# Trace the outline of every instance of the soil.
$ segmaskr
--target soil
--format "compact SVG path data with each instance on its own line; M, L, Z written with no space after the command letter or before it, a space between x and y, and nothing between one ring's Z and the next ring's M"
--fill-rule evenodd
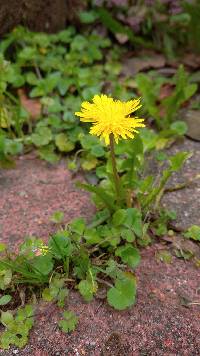
M76 22L78 12L79 8L83 6L79 0L53 0L55 1L47 0L6 0L0 0L0 35L4 34L11 30L18 25L23 25L33 31L56 32L65 28L67 22Z
M103 299L97 298L88 304L84 302L77 292L71 291L69 300L66 307L74 311L79 316L79 323L77 329L70 334L64 334L58 329L57 322L61 316L60 310L53 304L46 304L42 301L37 309L36 323L31 333L29 344L22 350L14 348L8 351L0 350L0 355L10 355L57 356L61 355L76 356L82 355L89 356L121 356L125 355L136 356L192 356L199 355L200 345L200 279L199 270L195 265L193 260L187 261L173 257L171 264L165 264L155 258L156 253L165 248L164 242L158 240L153 245L142 250L142 261L136 271L138 282L137 304L126 311L118 312L109 307ZM15 249L25 235L37 235L47 240L49 234L57 228L48 219L56 209L64 212L66 222L70 221L73 217L84 216L89 219L94 210L87 194L78 190L75 186L70 172L68 172L64 161L55 166L51 166L45 162L33 158L29 155L18 159L16 170L0 171L0 184L1 188L0 203L0 229L1 242L5 241ZM174 208L178 208L178 224L188 226L195 223L199 225L200 198L199 182L197 186L167 194L164 198L164 202ZM198 173L200 150L200 144L187 140L178 146L174 146L170 151L183 150L193 150L194 154L188 162L182 174L173 178L170 184L178 182L182 179L189 178Z

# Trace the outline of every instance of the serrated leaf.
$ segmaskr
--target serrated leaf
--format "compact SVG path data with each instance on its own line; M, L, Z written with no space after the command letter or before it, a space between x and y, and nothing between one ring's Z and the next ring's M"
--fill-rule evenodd
M60 290L57 297L58 301L58 303L57 301L58 306L63 308L65 304L65 300L69 293L68 289L66 288L62 288L64 289L60 289Z
M126 218L126 210L124 209L119 209L113 214L112 221L113 225L117 227L118 226L122 225Z
M63 314L64 319L60 320L58 323L59 327L65 332L70 332L74 330L75 330L76 326L78 322L78 319L75 313L71 311L65 311Z
M186 159L190 157L190 153L186 152L178 152L177 154L171 157L169 157L170 164L171 166L171 170L175 172L176 171L180 170Z
M127 228L121 228L120 231L121 237L128 242L131 242L135 241L135 236L134 232Z

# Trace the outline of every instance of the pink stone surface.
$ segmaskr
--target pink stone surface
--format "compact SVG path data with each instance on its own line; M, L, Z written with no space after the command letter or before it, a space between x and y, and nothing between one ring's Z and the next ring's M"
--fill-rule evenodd
M71 174L66 168L66 163L62 162L56 166L52 166L43 161L22 157L17 162L16 169L12 170L0 170L0 240L6 241L12 246L19 242L25 236L35 236L47 239L50 233L56 229L55 225L49 219L55 211L62 211L64 214L64 222L68 222L73 218L80 216L90 216L95 208L90 204L89 196L75 187L75 180L73 180ZM81 179L81 177L77 177L77 181Z

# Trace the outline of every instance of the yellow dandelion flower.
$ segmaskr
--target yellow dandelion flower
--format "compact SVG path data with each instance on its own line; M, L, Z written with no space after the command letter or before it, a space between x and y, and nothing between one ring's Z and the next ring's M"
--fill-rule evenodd
M81 112L76 112L75 115L79 116L82 122L89 122L94 123L90 129L90 134L100 136L101 140L103 137L107 146L110 142L110 135L113 134L115 141L118 143L119 138L127 139L128 138L134 138L134 133L138 133L137 128L145 126L143 122L145 120L135 117L131 117L130 115L141 107L140 98L124 102L108 97L107 95L102 94L100 95L95 95L93 99L92 98L93 103L87 102L88 101L83 102L81 108Z

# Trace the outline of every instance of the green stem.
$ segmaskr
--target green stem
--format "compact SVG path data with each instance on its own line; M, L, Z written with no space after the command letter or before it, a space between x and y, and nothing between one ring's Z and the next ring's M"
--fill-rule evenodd
M115 154L114 147L114 135L112 134L110 134L110 149L111 157L113 172L113 176L115 187L116 192L116 196L117 204L119 204L120 200L120 179L117 170Z

